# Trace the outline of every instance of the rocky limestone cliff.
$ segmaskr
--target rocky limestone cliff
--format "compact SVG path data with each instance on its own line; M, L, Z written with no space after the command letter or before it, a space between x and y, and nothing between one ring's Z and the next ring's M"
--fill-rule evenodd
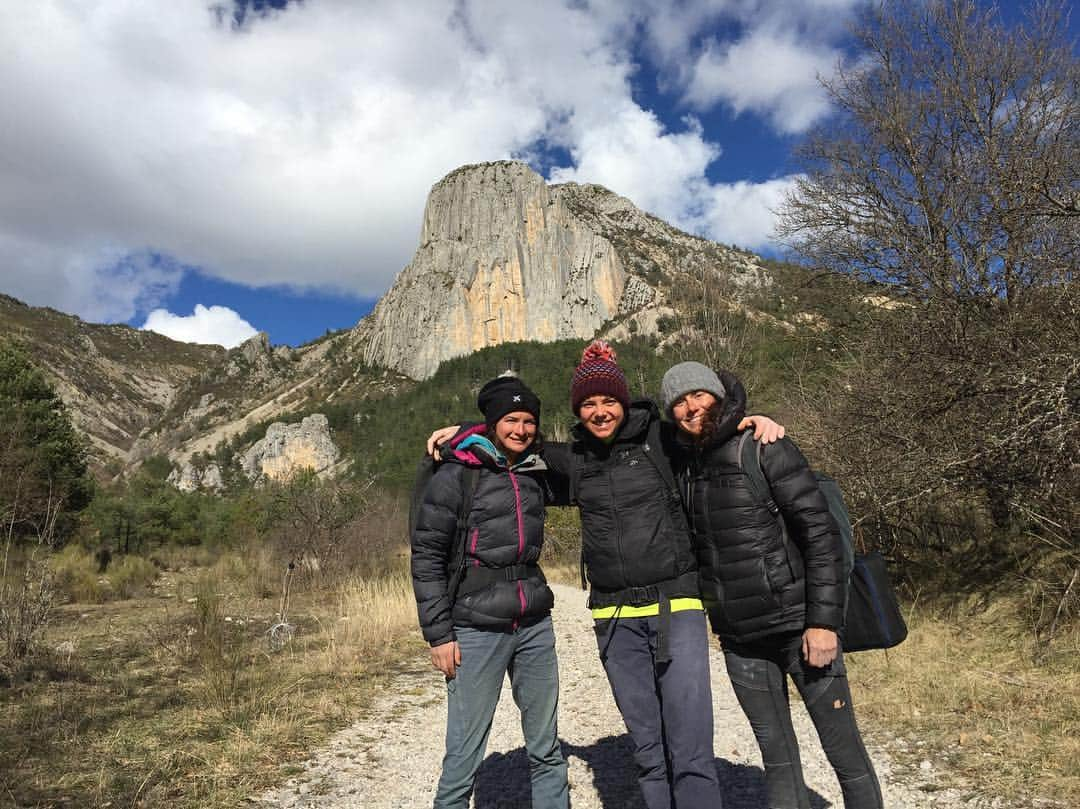
M598 186L570 184L550 186L524 163L505 161L461 167L433 186L425 209L419 247L411 263L401 271L392 288L356 330L367 340L365 360L419 379L429 377L443 360L504 342L592 337L605 322L663 305L662 283L674 272L691 270L703 261L753 285L765 282L755 256L732 262L736 252L684 233L637 209L631 202ZM655 324L656 314L641 321Z
M276 422L270 425L264 438L256 442L241 458L241 468L252 481L264 478L275 480L285 480L298 471L307 468L319 473L325 473L339 460L340 452L330 437L328 420L321 414L314 414L304 418L299 424L287 424Z

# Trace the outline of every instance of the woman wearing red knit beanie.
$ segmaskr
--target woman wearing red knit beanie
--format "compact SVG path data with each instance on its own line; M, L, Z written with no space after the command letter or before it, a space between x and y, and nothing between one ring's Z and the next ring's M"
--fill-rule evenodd
M649 399L631 400L627 380L610 345L597 339L586 348L571 380L571 405L578 418L571 444L546 448L550 482L560 473L567 480L568 500L581 508L583 565L601 660L631 737L643 796L648 809L719 807L722 801L714 764L712 706L707 625L699 590L696 554L671 463L676 454L674 426L661 420L658 406Z

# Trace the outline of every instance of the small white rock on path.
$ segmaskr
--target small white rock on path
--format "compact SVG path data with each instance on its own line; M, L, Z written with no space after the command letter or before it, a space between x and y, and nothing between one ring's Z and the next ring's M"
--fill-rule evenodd
M265 809L420 809L431 806L441 765L445 727L445 687L441 676L424 661L424 665L396 677L363 720L336 734L328 746L312 754L301 774L253 801ZM561 682L559 730L568 763L572 809L642 809L628 738L598 658L591 621L580 590L555 584L556 602L554 617ZM766 805L759 751L727 679L720 654L714 650L712 660L716 765L724 794L724 809L763 809ZM530 807L528 771L518 713L505 683L484 762L479 772L473 802L474 809L526 809ZM904 785L893 778L887 753L869 746L889 809L984 809L1005 804L937 786L938 772L927 763ZM813 809L843 806L837 781L820 748L812 725L801 703L795 702L792 708Z

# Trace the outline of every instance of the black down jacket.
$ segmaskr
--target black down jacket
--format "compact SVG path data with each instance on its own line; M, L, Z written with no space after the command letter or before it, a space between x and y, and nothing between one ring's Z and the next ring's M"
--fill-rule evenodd
M541 550L545 509L545 489L542 482L543 462L534 454L510 471L479 451L473 454L483 462L467 521L464 553L465 573L452 608L447 587L461 550L452 547L457 537L457 515L463 501L464 464L452 458L441 463L426 488L412 538L411 571L420 624L425 638L432 646L455 640L453 626L504 628L547 615L553 606L553 595L538 567L530 569L528 577L510 580L493 580L490 570L537 563ZM479 589L470 588L470 578L486 583Z
M551 480L565 485L565 493L579 505L582 525L583 555L590 587L591 607L655 602L661 592L671 597L698 597L697 563L686 517L670 465L671 439L669 425L662 424L655 404L649 400L633 401L625 421L611 445L596 440L581 424L575 426L573 445L546 443L544 457L558 477ZM667 467L670 486L660 470Z
M787 529L782 529L776 517L756 499L738 462L739 433L734 430L745 409L745 391L733 376L722 377L729 394L723 401L712 440L705 445L688 451L683 475L687 505L693 524L698 553L702 594L714 632L723 640L743 642L780 632L801 631L809 626L836 629L842 626L844 592L841 544L824 499L802 453L788 438L763 446L762 468Z

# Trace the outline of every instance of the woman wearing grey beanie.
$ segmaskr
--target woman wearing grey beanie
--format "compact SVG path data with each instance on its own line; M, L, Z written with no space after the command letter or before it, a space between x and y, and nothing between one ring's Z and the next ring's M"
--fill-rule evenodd
M730 681L761 748L770 807L774 809L810 809L789 709L787 676L793 680L814 723L827 756L839 780L846 809L878 809L883 806L879 784L857 728L837 633L842 626L845 590L840 539L813 474L798 447L786 437L757 449L773 502L762 503L749 486L739 459L743 445L737 427L746 410L745 389L731 373L715 371L695 361L674 365L662 378L663 407L679 431L684 456L680 465L681 487L696 543L702 599L713 631L721 641Z

